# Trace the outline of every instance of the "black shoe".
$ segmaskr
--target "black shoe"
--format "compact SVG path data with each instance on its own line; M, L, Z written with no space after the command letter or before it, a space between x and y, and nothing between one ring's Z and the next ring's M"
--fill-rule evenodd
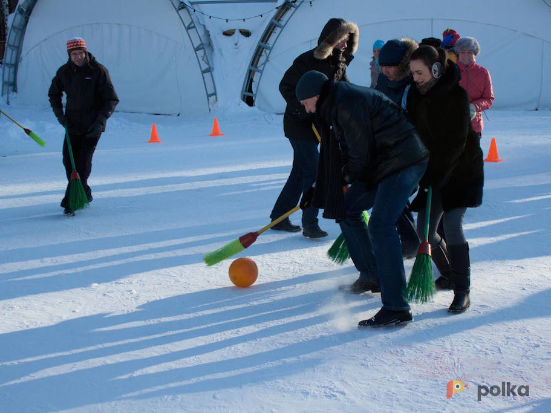
M455 292L454 298L448 310L451 313L457 314L465 312L469 308L470 304L469 294L464 292Z
M317 224L308 227L304 227L303 230L303 235L308 238L320 238L328 236L328 233L320 229L320 228Z
M339 286L339 290L349 294L361 294L365 292L369 292L370 291L374 293L380 292L380 285L379 281L366 281L359 278L353 283Z
M301 226L293 225L290 221L288 217L277 224L270 228L273 230L283 231L290 232L298 232L301 230Z
M68 207L65 207L64 210L64 215L70 216L74 216L75 214L75 212Z
M388 310L382 307L377 314L370 319L360 321L358 324L358 328L365 328L370 327L374 328L392 325L403 325L412 322L413 318L411 310L403 311L398 311Z

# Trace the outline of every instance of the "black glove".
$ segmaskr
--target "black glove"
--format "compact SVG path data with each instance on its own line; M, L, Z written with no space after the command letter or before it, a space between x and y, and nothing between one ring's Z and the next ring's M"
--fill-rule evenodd
M304 193L302 198L300 202L300 208L304 210L305 208L310 207L311 202L314 194L315 187L313 186Z
M67 121L66 116L62 114L58 117L57 118L58 122L63 126L66 126Z
M96 138L100 136L103 131L103 125L99 122L97 121L89 127L86 134L86 137L91 138Z

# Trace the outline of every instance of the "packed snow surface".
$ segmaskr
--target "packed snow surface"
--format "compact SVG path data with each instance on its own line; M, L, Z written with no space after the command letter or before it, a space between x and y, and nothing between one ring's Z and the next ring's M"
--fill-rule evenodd
M334 412L551 411L551 112L489 111L481 146L487 155L490 139L495 137L502 163L486 163L484 205L465 214L465 231L471 247L472 273L471 309L459 316L447 313L453 292L438 292L430 304L412 305L415 321L406 327L358 331L357 322L373 315L381 306L380 294L343 295L337 285L354 281L357 274L350 261L340 267L329 260L325 253L340 231L335 222L321 219L321 225L331 236L313 241L301 235L268 231L241 254L257 262L260 277L252 287L239 290L227 277L232 258L210 268L203 263L201 256L269 223L269 213L291 168L292 150L282 131L282 117L244 108L197 117L170 117L115 113L97 147L90 182L95 197L89 208L65 218L59 205L66 183L61 157L63 132L50 111L0 103L0 108L48 142L42 149L4 116L0 117L0 407L1 412ZM529 396L485 396L478 402L478 386L500 386L502 382L529 387ZM446 400L446 384L451 380L461 380L470 387ZM208 137L216 114L224 136ZM152 123L156 123L161 143L148 143ZM405 271L409 274L414 260L408 260ZM300 212L290 218L300 224Z

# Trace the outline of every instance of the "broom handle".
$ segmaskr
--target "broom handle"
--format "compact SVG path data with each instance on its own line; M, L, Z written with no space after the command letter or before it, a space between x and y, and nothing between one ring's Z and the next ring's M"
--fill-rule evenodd
M65 135L68 147L68 151L70 156L70 159L73 171L77 169L76 168L73 155L72 150L71 144L67 129L66 124L65 127Z
M288 217L292 214L296 212L300 209L300 205L299 205L294 208L278 218L269 224L258 231L257 230L258 235L262 234L264 232L280 222Z
M428 237L430 218L431 207L432 191L432 187L430 186L429 185L427 197L426 212L425 222L424 231L424 239L428 241Z
M26 129L16 121L9 116L4 112L1 109L0 112L1 113L4 115L13 122L21 128L24 129Z
M312 128L319 142L320 144L321 142L321 138L314 124L312 122Z

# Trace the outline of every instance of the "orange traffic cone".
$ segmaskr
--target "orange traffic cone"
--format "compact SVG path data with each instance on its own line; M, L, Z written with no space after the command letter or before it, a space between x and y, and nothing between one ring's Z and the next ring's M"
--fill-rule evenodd
M156 126L153 122L152 127L151 136L149 141L147 142L150 143L158 143L163 142L159 139L156 127Z
M503 161L503 159L499 159L498 152L496 143L495 138L492 138L488 156L484 161L489 162L499 162Z
M218 123L217 118L214 118L213 128L212 133L207 136L220 136L224 135L224 134L220 132L220 129Z

